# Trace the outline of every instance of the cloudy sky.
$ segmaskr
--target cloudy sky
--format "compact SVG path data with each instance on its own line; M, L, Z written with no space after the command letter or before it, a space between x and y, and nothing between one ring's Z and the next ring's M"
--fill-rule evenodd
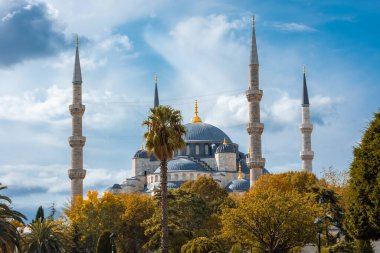
M342 170L348 167L352 158L352 147L357 144L363 131L380 104L380 38L378 34L380 7L379 1L322 1L312 0L222 1L116 0L104 1L44 0L36 1L14 0L0 0L0 151L0 181L10 188L4 193L12 197L15 206L30 216L40 204L48 208L53 201L60 207L68 201L70 185L67 173L70 163L70 150L67 139L71 132L71 119L68 109L71 99L71 84L75 47L75 33L79 33L85 109L84 131L87 141L84 151L87 174L84 188L102 191L114 183L120 183L131 174L131 157L143 143L141 123L153 103L154 73L158 75L161 104L168 104L182 111L186 123L192 118L194 99L198 98L200 115L204 121L220 127L246 152L248 143L245 127L247 120L247 104L244 92L248 85L248 66L251 30L251 16L255 14L260 67L260 84L264 92L262 103L262 120L266 126L263 135L263 154L267 161L266 168L273 173L300 169L300 133L299 129L302 77L302 65L306 63L313 124L314 171L319 175L324 168L331 166Z

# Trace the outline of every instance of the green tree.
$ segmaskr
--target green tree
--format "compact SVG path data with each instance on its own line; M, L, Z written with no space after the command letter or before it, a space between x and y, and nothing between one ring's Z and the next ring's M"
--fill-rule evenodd
M356 239L368 241L364 244L368 245L369 240L375 240L380 239L380 153L380 111L374 115L374 120L370 123L363 136L360 144L353 149L354 158L350 167L350 172L348 206L346 213L345 225L349 234Z
M185 128L182 124L182 117L180 111L174 109L169 106L159 106L151 109L151 113L143 123L144 126L147 126L148 130L144 135L146 142L146 148L148 152L153 152L156 157L160 160L160 168L161 194L162 199L161 202L162 213L161 218L162 233L161 238L161 251L164 253L168 253L168 220L167 175L167 161L172 158L175 151L184 147L185 143L182 137L186 132Z
M237 200L237 208L226 208L221 216L223 226L222 231L224 238L234 243L240 243L246 249L253 247L266 252L285 252L297 246L301 246L307 243L314 242L317 229L314 223L314 218L317 216L318 210L315 205L308 197L294 190L289 189L284 191L285 186L271 183L267 175L265 179L265 184L260 183L261 177L249 191L242 198ZM273 175L277 184L279 177ZM281 178L288 178L286 175Z
M224 253L225 251L222 246L217 243L217 242L210 239L206 237L199 237L190 241L181 247L181 253L206 253L204 252L213 253Z
M14 252L16 250L20 250L21 245L20 242L21 237L17 229L17 224L23 225L24 224L23 220L27 218L22 214L14 210L10 207L11 202L10 198L4 195L0 194L0 253ZM8 188L0 183L0 191Z
M97 247L96 253L111 253L112 251L112 245L110 239L111 233L108 231L104 231L100 236L98 240Z
M34 220L32 220L32 223L37 221L39 220L43 220L45 219L44 214L44 210L42 206L38 206L40 207L37 209L36 215Z
M63 238L63 234L61 229L58 224L51 220L43 220L39 219L36 221L28 225L30 232L25 235L25 253L57 253L64 252Z

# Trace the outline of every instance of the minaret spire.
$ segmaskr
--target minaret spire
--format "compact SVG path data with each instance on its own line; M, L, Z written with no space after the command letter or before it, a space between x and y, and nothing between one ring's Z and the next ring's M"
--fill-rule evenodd
M76 35L76 51L74 67L73 80L72 82L73 86L73 103L69 107L70 112L72 116L72 135L69 139L69 143L71 147L71 169L68 170L68 174L71 181L71 201L72 207L75 203L75 198L79 196L79 197L83 197L83 181L86 175L86 170L83 169L83 146L85 145L86 139L82 134L82 118L86 107L82 103L82 80L79 56L79 50L78 35Z
M314 152L312 151L311 144L311 135L313 128L313 126L310 121L310 107L307 87L306 78L306 71L304 65L303 70L303 89L302 104L301 111L302 121L300 127L302 138L302 149L300 155L302 162L302 171L312 172L312 161L314 156Z
M247 99L249 103L249 122L247 127L247 131L249 135L250 141L249 150L249 154L247 158L247 164L250 169L250 183L251 187L258 178L262 173L265 165L265 160L262 156L261 137L264 127L264 126L260 121L260 103L263 93L263 91L259 89L259 64L257 50L255 31L255 21L253 16L252 18L252 40L250 60L249 69L249 86L246 92Z
M192 119L192 123L202 123L202 121L200 117L198 115L198 104L197 100L195 100L194 111L194 117Z
M159 106L159 102L158 89L157 85L158 83L158 78L156 74L155 75L154 79L155 81L155 87L154 102L154 108Z

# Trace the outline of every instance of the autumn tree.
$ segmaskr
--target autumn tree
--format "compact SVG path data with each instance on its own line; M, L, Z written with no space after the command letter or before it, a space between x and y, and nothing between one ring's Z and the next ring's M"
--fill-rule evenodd
M244 249L248 249L252 247L268 252L275 252L286 251L298 246L315 241L315 236L317 232L314 220L318 213L318 210L313 202L307 194L303 193L303 189L308 189L310 185L316 181L315 177L308 173L285 173L282 175L272 175L262 176L248 192L242 198L237 200L237 208L225 208L222 215L222 232L224 237L233 243L240 243Z
M376 240L380 239L380 153L380 111L374 115L374 120L370 123L363 136L360 144L353 149L354 157L350 167L349 193L348 206L346 214L346 220L345 224L348 231L351 236L359 240L363 240L369 242L369 240ZM369 243L361 243L364 245Z
M206 252L211 253L224 253L225 251L223 247L217 242L213 240L206 237L198 237L188 242L181 247L181 253L202 253Z
M108 231L104 231L100 236L98 240L96 253L112 253L112 247L110 239L111 233Z

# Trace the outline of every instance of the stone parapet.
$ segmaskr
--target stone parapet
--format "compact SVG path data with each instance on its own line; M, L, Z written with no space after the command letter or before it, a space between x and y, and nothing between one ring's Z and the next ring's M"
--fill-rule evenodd
M68 171L68 175L71 180L74 179L84 179L86 175L86 170L82 169L69 169Z
M250 169L257 168L264 168L265 166L265 158L246 158L246 161L247 165Z
M85 110L85 105L79 104L71 104L73 105L69 105L69 110L72 116L73 115L78 115L82 116L84 114Z
M252 122L254 123L248 123L247 127L247 131L249 135L254 134L256 133L261 135L263 131L264 127L264 124L262 123L256 122Z
M70 146L73 147L82 147L84 146L86 141L86 137L82 136L72 136L68 138Z
M260 102L263 95L263 91L259 89L255 88L249 87L247 91L246 92L247 100L250 102Z

